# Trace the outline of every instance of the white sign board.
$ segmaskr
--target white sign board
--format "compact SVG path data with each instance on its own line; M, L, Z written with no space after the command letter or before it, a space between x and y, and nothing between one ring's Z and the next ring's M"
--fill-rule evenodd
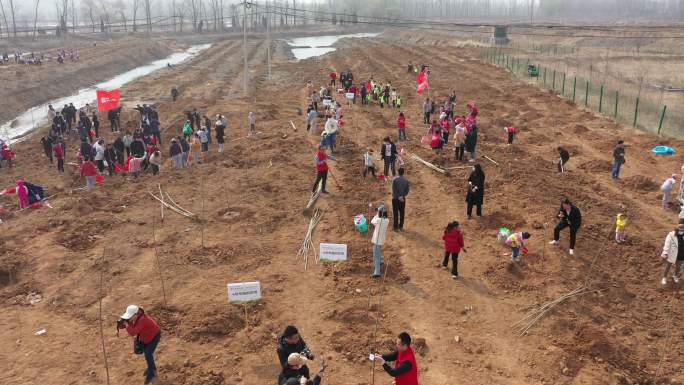
M355 95L354 93L346 93L345 95L347 99L352 100L354 99Z
M240 303L261 300L261 291L260 282L256 282L232 283L227 284L228 292L228 297L229 303Z
M331 106L333 105L333 101L330 99L324 99L323 101L323 105L326 106Z
M321 261L347 261L347 244L342 244L320 243L319 253Z

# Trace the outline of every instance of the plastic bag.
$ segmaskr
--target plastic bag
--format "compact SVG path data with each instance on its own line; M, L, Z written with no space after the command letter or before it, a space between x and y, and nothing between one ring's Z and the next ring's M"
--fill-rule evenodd
M508 228L504 227L503 227L499 229L497 236L498 241L501 243L505 243L508 238L510 235L510 231Z
M366 233L368 230L368 224L366 219L364 215L360 214L354 217L354 223L357 231L361 233Z

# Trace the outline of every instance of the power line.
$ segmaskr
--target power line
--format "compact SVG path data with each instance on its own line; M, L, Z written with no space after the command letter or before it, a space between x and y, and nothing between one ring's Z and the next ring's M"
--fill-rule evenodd
M377 26L388 26L393 27L452 32L461 32L485 34L490 34L492 31L483 31L482 28L491 28L501 24L477 23L465 23L417 20L381 17L344 13L311 10L302 8L285 8L281 6L270 6L277 11L273 13L285 16L296 16L305 20L339 22L340 15L354 20L342 19L343 23L360 24L367 24ZM515 24L510 26L515 28L544 29L564 29L564 34L515 31L509 31L508 35L530 36L584 38L642 39L684 39L684 35L639 35L635 36L596 34L568 34L566 30L592 30L609 32L640 33L649 32L638 28L633 30L623 29L619 30L607 27L554 25ZM307 16L296 14L300 12L324 16ZM456 27L475 28L471 29L456 28ZM368 19L367 21L358 19ZM430 27L420 27L426 25Z

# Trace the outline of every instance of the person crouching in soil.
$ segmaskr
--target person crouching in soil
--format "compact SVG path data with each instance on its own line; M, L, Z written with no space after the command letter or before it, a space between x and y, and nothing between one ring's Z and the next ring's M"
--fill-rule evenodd
M309 370L306 364L309 360L303 354L297 353L292 353L288 356L287 367L283 369L278 379L278 385L320 385L323 374L326 367L325 360L322 360L321 364L321 368L312 380L310 377Z
M510 247L512 252L511 257L512 262L520 262L520 257L519 257L521 250L523 254L526 254L526 249L524 245L525 240L529 239L531 236L531 234L527 232L518 232L512 234L506 239L505 244Z
M145 384L149 384L157 375L157 370L154 358L154 353L160 340L161 334L160 328L155 320L145 313L143 309L135 305L129 305L117 324L117 329L125 329L130 336L135 337L134 345L136 354L144 354L147 366L147 368L144 372Z

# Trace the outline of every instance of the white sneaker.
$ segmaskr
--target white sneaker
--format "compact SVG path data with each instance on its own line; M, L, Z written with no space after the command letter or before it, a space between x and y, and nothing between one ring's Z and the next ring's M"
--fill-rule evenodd
M573 249L569 249L569 253L570 255L574 255L574 250Z
M552 245L558 245L559 243L558 241L554 240L552 241L550 241L549 244Z
M674 283L679 283L679 278L677 276L673 275L672 278Z
M667 279L663 277L661 281L661 283L663 286L667 285Z

